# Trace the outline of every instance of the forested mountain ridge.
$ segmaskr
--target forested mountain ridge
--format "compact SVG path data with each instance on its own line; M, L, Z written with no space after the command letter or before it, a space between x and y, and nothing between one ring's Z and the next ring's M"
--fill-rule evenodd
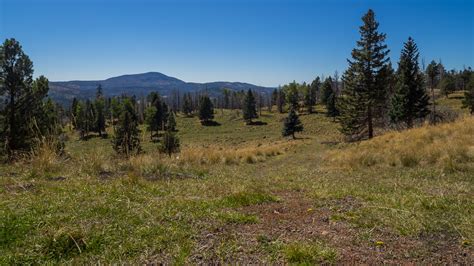
M147 73L123 75L102 80L81 81L79 80L50 82L50 96L55 100L62 103L69 103L74 97L81 98L89 98L94 97L96 88L100 84L103 88L106 95L113 96L124 94L140 96L141 95L146 95L153 91L157 91L162 95L168 95L174 90L179 90L181 93L207 90L211 95L219 92L225 88L232 90L248 90L246 89L258 90L270 93L274 88L265 87L241 82L228 82L222 81L203 83L188 82L157 72L147 72Z

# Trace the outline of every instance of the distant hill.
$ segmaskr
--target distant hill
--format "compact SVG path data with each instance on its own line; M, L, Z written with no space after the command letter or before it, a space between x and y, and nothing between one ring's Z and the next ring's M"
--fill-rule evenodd
M153 91L156 91L165 96L170 94L174 90L179 90L181 93L207 90L210 95L218 95L222 89L226 88L232 90L244 90L249 89L261 91L265 93L271 92L274 88L259 86L247 83L237 82L222 82L198 83L188 82L156 72L148 72L148 73L124 75L103 80L83 81L66 81L50 82L50 97L59 102L65 104L71 102L74 97L81 98L89 98L94 96L97 86L101 84L107 96L114 96L123 94L140 96L141 95L146 95Z

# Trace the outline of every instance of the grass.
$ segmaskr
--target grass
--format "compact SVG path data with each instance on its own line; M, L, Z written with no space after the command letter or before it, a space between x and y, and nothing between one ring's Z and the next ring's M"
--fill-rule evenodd
M109 139L93 138L85 142L77 140L77 136L70 132L66 147L67 156L59 157L44 147L32 159L0 166L0 264L113 263L133 264L150 262L193 263L196 255L201 253L211 261L232 262L228 259L254 254L251 247L243 245L237 236L221 237L222 244L211 251L200 251L208 237L202 233L224 228L243 230L249 226L264 226L263 213L245 211L253 208L285 204L284 193L293 193L302 198L309 198L316 208L330 209L333 221L348 224L363 242L373 246L374 232L384 230L397 238L408 237L422 240L421 235L454 235L457 242L449 244L470 248L474 237L474 210L473 149L474 121L471 117L454 123L418 128L404 132L392 132L358 144L343 144L336 125L322 113L323 109L317 106L320 113L300 116L306 130L294 142L280 137L282 114L264 112L261 120L268 125L247 126L236 111L217 111L216 119L222 126L204 127L194 118L176 117L183 151L172 158L157 153L157 144L149 141L147 133L143 131L142 142L145 153L128 159L115 156ZM313 241L265 241L256 236L249 243L267 247L255 255L264 262L270 256L280 263L334 263L341 258L337 243Z

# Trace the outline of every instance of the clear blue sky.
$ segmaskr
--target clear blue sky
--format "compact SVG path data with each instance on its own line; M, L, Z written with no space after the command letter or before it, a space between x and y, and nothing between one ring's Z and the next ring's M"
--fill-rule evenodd
M34 62L36 75L44 74L51 80L102 79L118 75L156 71L188 81L202 82L219 80L248 82L260 85L274 86L292 81L310 81L317 75L334 73L335 69L341 73L347 66L346 60L357 39L361 16L370 8L374 9L382 32L386 33L392 61L396 62L403 42L411 35L417 43L422 57L428 62L432 59L441 59L447 68L461 69L465 66L474 66L474 0L420 1L395 1L391 0L369 1L354 1L253 0L194 0L157 1L145 0L61 0L0 0L0 39L14 37L21 42L24 49Z

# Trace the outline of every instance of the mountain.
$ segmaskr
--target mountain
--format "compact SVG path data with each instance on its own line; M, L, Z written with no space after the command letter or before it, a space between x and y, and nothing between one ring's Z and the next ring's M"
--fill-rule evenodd
M188 82L156 72L148 72L148 73L124 75L103 80L83 81L64 81L50 82L50 97L57 101L64 104L71 102L74 97L79 98L93 98L97 87L100 83L106 96L115 96L123 94L140 96L148 94L154 90L164 96L170 95L173 90L179 90L180 93L189 92L202 91L206 90L209 94L214 96L219 94L222 89L226 88L232 90L245 90L250 89L269 93L275 88L265 87L239 82L222 82L198 83Z

